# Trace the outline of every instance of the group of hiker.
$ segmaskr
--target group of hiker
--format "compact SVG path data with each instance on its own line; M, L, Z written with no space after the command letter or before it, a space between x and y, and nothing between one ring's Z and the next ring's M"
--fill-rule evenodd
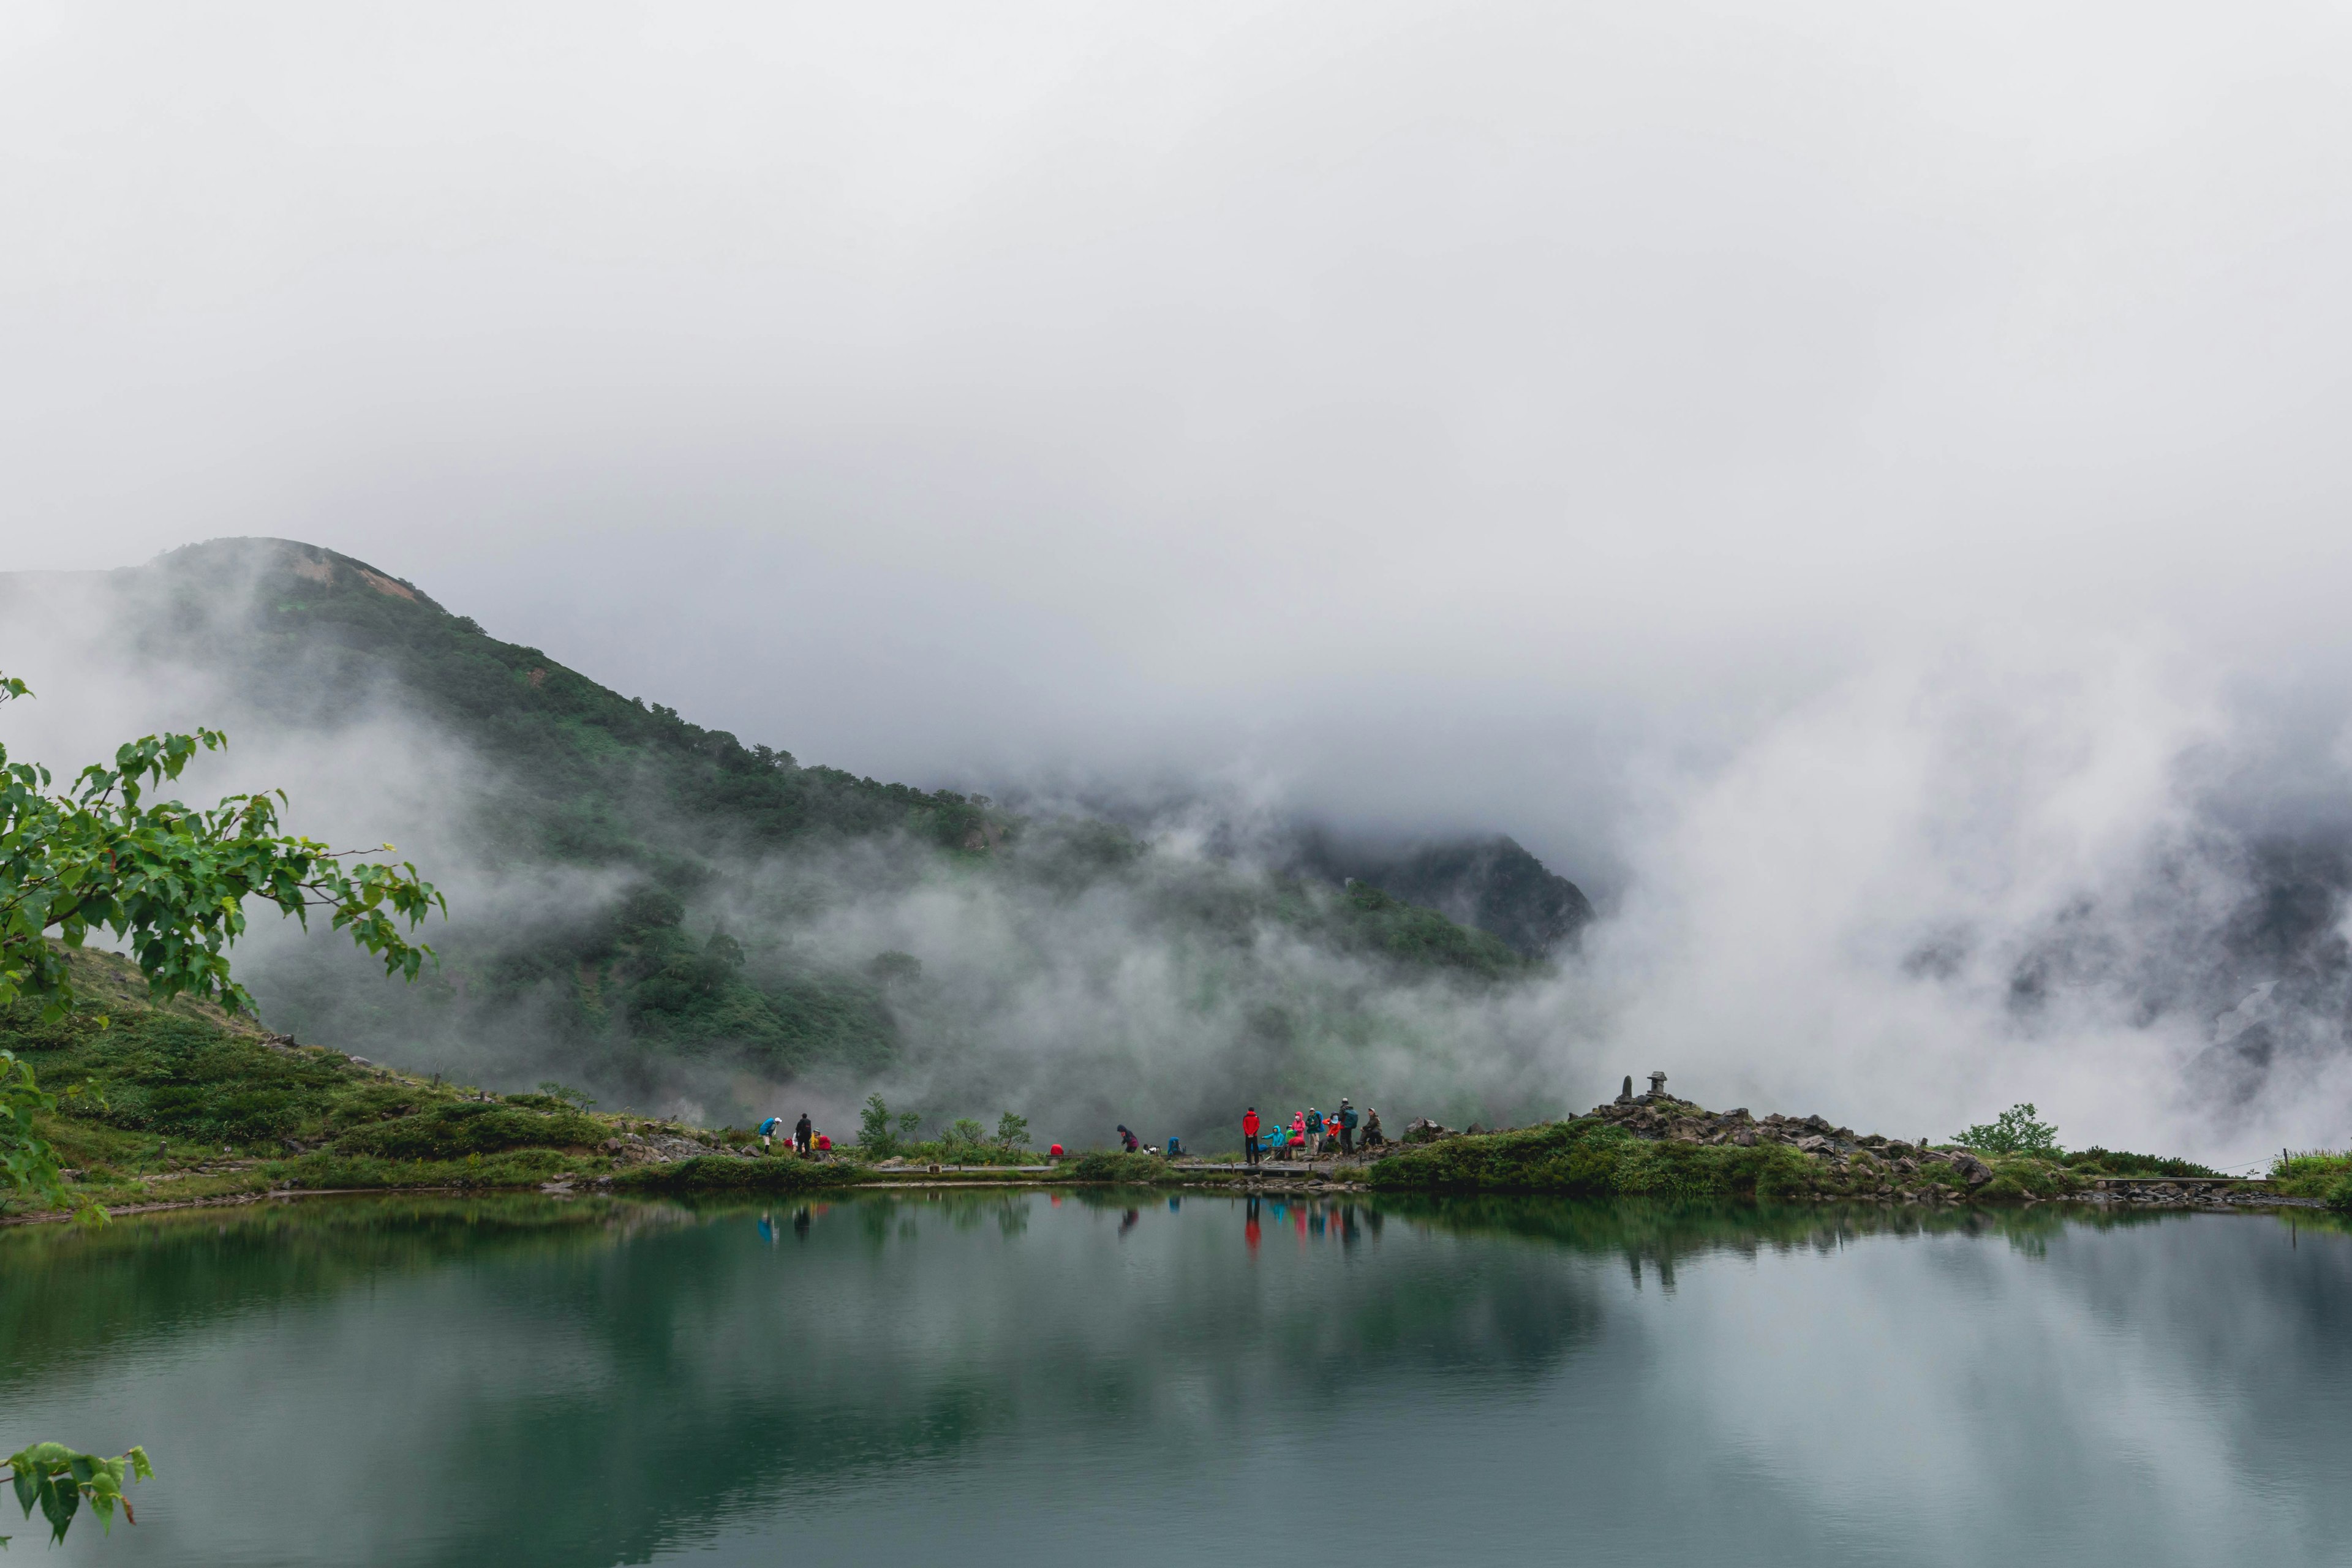
M1262 1121L1255 1107L1248 1108L1242 1121L1246 1163L1255 1164L1267 1156L1307 1161L1324 1155L1352 1156L1360 1148L1371 1149L1385 1144L1377 1110L1369 1108L1360 1118L1349 1099L1342 1098L1339 1110L1327 1119L1314 1107L1295 1113L1287 1129L1277 1119L1269 1124Z
M1255 1107L1249 1107L1243 1120L1245 1159L1252 1165L1265 1158L1306 1160L1332 1155L1344 1156L1386 1144L1377 1109L1368 1109L1360 1115L1345 1097L1328 1119L1313 1107L1296 1112L1286 1129L1278 1120L1263 1123ZM756 1129L764 1153L772 1153L777 1137L788 1137L788 1148L803 1157L829 1153L834 1146L830 1137L815 1131L811 1117L804 1110L787 1135L781 1115L767 1117ZM1142 1141L1123 1123L1117 1128L1119 1146L1129 1153L1139 1152ZM1183 1152L1180 1139L1170 1137L1166 1152L1172 1157ZM1058 1161L1065 1153L1058 1142L1049 1151L1048 1161Z
M833 1145L829 1136L816 1131L809 1114L803 1111L792 1131L790 1147L803 1158L817 1152L830 1152ZM773 1153L773 1138L781 1134L783 1120L779 1116L771 1116L758 1125L757 1131L761 1138L763 1153Z

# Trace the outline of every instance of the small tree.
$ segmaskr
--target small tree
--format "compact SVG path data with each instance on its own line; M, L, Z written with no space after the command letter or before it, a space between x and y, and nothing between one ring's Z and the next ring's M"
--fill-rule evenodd
M1029 1131L1027 1119L1007 1110L1002 1113L994 1136L995 1146L1010 1153L1029 1147Z
M891 1113L883 1098L877 1092L871 1094L861 1111L858 1146L870 1157L877 1160L890 1157L898 1152L898 1137L894 1130Z
M968 1117L959 1119L950 1125L944 1137L944 1142L953 1148L977 1150L985 1142L985 1130L979 1121Z
M565 1085L556 1080L543 1080L537 1086L541 1094L584 1111L593 1107L596 1102L583 1091Z
M1993 1123L1973 1125L1957 1136L1956 1142L1972 1150L1988 1152L2022 1154L2053 1155L2059 1152L2055 1125L2036 1121L2036 1106L2024 1101L2001 1113Z

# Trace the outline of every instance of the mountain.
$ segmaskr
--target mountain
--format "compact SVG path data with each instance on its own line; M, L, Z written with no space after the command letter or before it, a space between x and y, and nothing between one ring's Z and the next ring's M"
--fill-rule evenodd
M932 1117L1025 1106L1080 1119L1163 1114L1178 1131L1235 1096L1358 1097L1410 1081L1427 1105L1492 1117L1544 1094L1543 1032L1510 1004L1591 915L1582 894L1507 838L1435 846L1389 859L1184 854L1140 831L1082 816L1017 816L981 796L867 779L690 722L672 708L619 695L536 649L503 641L390 570L294 541L227 539L185 548L124 572L0 580L0 659L40 639L82 636L89 660L142 694L188 693L162 722L231 726L233 741L320 784L295 799L289 820L400 841L452 896L438 969L415 988L388 987L333 944L277 932L240 961L271 1024L411 1066L514 1083L543 1071L637 1105L674 1102L702 1117L770 1110L783 1093L845 1108L877 1087ZM80 664L44 701L89 702L107 685ZM399 795L377 779L439 780Z
M1369 883L1406 902L1440 910L1456 922L1494 935L1527 959L1540 959L1573 948L1596 914L1583 891L1507 836L1472 837L1423 843L1401 849L1347 843L1322 830L1302 834L1297 863L1327 879Z

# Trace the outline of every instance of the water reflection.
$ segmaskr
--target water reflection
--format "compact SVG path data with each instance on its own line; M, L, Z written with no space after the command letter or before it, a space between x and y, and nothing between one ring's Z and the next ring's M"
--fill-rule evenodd
M1092 1560L1099 1510L1185 1551L1285 1517L1258 1482L1341 1489L1375 1538L1400 1549L1532 1549L1573 1509L1586 1555L1969 1560L1990 1549L2034 1560L2036 1531L2095 1563L2258 1542L2274 1562L2323 1561L2352 1527L2326 1456L2352 1370L2352 1240L2246 1217L2128 1215L2086 1224L2046 1209L1982 1215L1493 1200L1187 1199L999 1191L733 1207L536 1199L336 1201L0 1236L5 1429L105 1446L144 1440L163 1468L137 1531L67 1548L115 1562L629 1563L690 1548L763 1562L762 1552L1011 1551L1034 1561ZM257 1466L288 1475L294 1517L257 1516L236 1501Z

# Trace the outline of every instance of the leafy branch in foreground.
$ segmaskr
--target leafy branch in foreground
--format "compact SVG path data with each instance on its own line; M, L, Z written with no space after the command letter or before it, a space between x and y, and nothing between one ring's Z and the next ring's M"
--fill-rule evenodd
M1968 1149L1984 1152L2054 1155L2059 1150L2055 1125L2036 1121L2037 1110L2032 1102L2019 1103L2000 1114L1993 1123L1970 1126L1954 1140Z
M142 1448L134 1447L112 1459L79 1452L58 1443L35 1444L9 1458L16 1495L28 1519L37 1502L53 1531L52 1544L62 1541L81 1503L87 1500L110 1534L115 1506L121 1505L126 1522L136 1523L125 1486L132 1479L152 1479L152 1470ZM0 1536L0 1546L9 1538Z
M250 1013L252 999L231 976L226 950L246 931L245 899L265 899L307 925L311 910L331 910L331 925L383 960L387 972L413 979L433 950L404 934L446 900L410 864L362 860L318 841L282 832L278 814L284 792L228 795L210 809L147 799L149 793L176 780L199 752L224 748L224 735L201 728L194 734L150 735L118 748L112 766L87 766L65 793L54 793L47 767L10 761L0 745L0 1006L23 999L39 1002L46 1021L64 1016L74 1005L69 970L48 937L76 948L97 927L126 944L159 1001L184 993ZM31 695L23 680L0 676L0 703Z

